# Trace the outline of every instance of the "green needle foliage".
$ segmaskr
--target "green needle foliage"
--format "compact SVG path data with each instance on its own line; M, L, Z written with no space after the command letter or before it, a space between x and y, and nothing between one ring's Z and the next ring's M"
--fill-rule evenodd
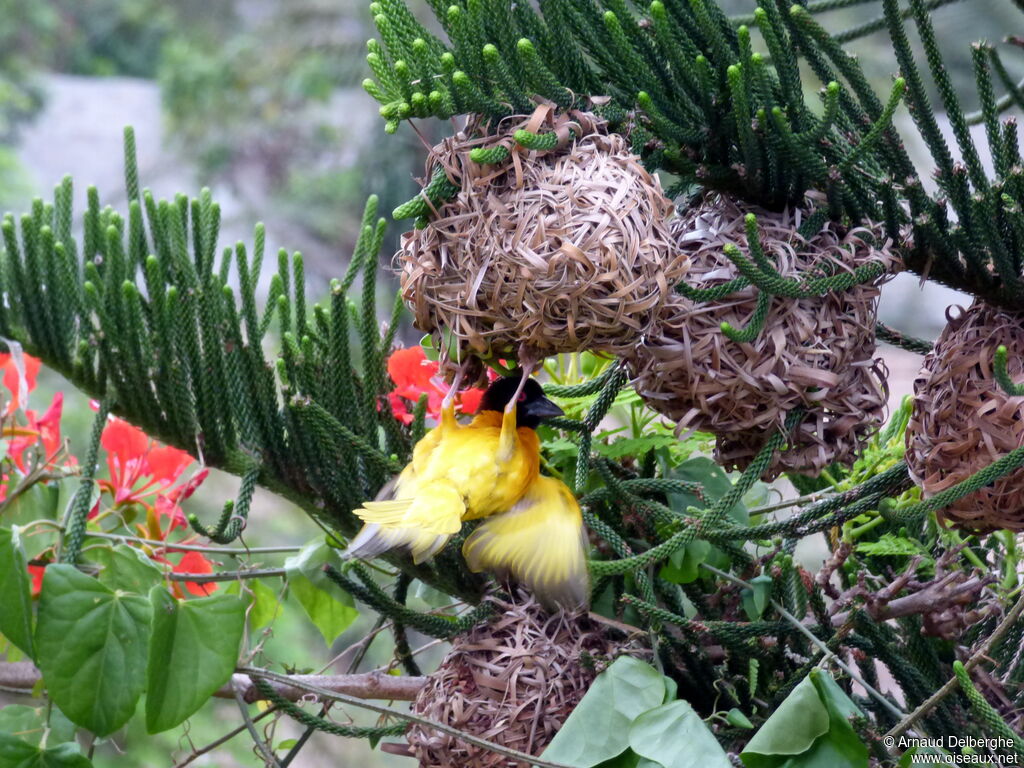
M884 221L908 268L1009 309L1024 310L1020 254L1024 248L1024 175L1015 122L999 120L1001 111L1024 102L1024 88L1011 79L995 46L976 45L973 60L982 109L967 116L951 86L932 28L930 13L954 0L912 0L902 9L896 0L882 0L882 14L850 30L831 32L818 23L817 14L872 1L832 0L793 4L780 0L759 0L753 15L728 19L713 0L655 0L649 4L624 0L569 0L537 4L467 0L432 4L447 40L432 35L401 0L370 3L381 38L370 42L368 60L376 78L364 84L379 102L389 132L405 119L478 113L494 118L529 110L538 97L565 107L590 108L609 119L613 129L629 130L633 145L651 170L661 169L681 177L681 190L695 185L721 190L771 209L801 202L809 189L825 193L828 217L847 222ZM887 98L873 92L858 61L842 47L851 40L882 30L890 35L900 71ZM934 159L940 193L928 195L891 120L904 102ZM996 172L986 175L967 125L984 122ZM956 160L937 126L934 110L939 105L949 116L961 160ZM822 104L808 104L804 65L820 83ZM926 68L915 59L908 40L911 26L924 44ZM942 105L931 104L924 85L926 75L938 85ZM497 162L504 156L496 150L477 150L477 162Z
M392 416L385 393L391 388L384 367L392 336L380 337L374 291L385 220L377 218L375 197L366 204L361 233L345 278L332 283L329 305L306 307L302 254L280 252L267 306L259 308L255 290L264 265L264 231L257 225L251 250L242 242L218 252L219 208L206 189L195 199L157 200L138 183L132 130L125 134L128 216L101 205L98 191L90 188L80 242L73 233L72 182L68 177L55 189L53 204L38 200L19 222L9 214L3 221L4 250L0 263L0 290L8 299L0 307L0 337L17 340L83 390L153 436L192 453L207 464L242 476L238 501L228 503L212 530L195 520L197 530L224 544L242 532L257 483L295 502L332 531L352 536L360 524L350 511L372 496L410 456L411 436ZM405 565L414 574L455 594L477 594L466 571ZM263 348L274 323L282 339L280 351L271 357ZM74 504L76 512L87 512L91 487L87 476ZM347 295L358 275L364 277L359 301Z
M630 137L648 168L677 174L683 186L717 189L773 210L803 202L808 191L824 194L825 203L808 217L807 232L830 218L847 225L880 220L909 268L1013 310L1023 310L1024 166L1014 125L999 114L1024 98L992 46L977 46L972 57L982 110L967 116L947 77L928 14L948 0L883 0L879 19L837 34L819 24L817 14L871 0L819 0L805 4L760 0L752 17L729 20L713 0L540 0L537 4L507 0L431 1L444 40L418 21L402 0L371 3L380 39L369 41L367 87L391 132L404 120L476 113L495 118L530 110L538 98L599 113ZM110 409L155 436L242 478L240 492L215 522L192 521L198 531L223 544L241 535L257 484L294 501L333 534L352 536L360 524L352 513L403 466L424 429L426 399L419 400L411 426L402 426L390 412L386 366L401 305L397 302L386 333L379 328L375 281L385 223L368 200L348 272L332 283L328 302L307 307L302 255L280 251L265 304L255 290L266 263L264 230L257 225L252 243L218 249L220 210L209 194L157 201L138 181L131 131L126 133L126 211L112 211L91 188L79 238L75 232L70 178L20 219L4 218L0 287L0 337L17 341ZM786 520L766 520L744 506L775 450L786 450L787 431L771 435L749 469L734 479L698 460L673 462L666 446L647 445L620 463L604 457L600 425L625 395L628 371L612 363L582 385L548 387L552 397L587 400L570 415L550 422L573 457L549 467L575 488L593 539L593 608L648 633L661 666L702 717L732 707L760 726L822 658L820 644L854 662L865 683L877 687L876 659L884 662L901 688L907 709L919 705L953 675L951 643L924 634L919 613L886 618L852 597L840 624L826 609L826 586L802 571L792 557L798 541L819 532L856 548L835 579L846 591L864 590L864 571L883 584L893 580L892 556L917 543L935 569L934 551L954 549L929 514L1024 465L1021 448L939 495L922 502L902 460L904 410L851 467L833 467L821 486L794 475L798 489L831 493L803 500ZM403 575L391 595L360 565L328 570L327 578L396 625L445 640L467 629L493 610L484 602L457 619L413 611L404 602L412 577L477 604L482 586L451 546L427 566L390 556ZM772 298L810 298L880 277L873 266L837 276L782 277L766 257L753 215L746 222L750 253L727 250L741 277L706 291L677 286L694 300L713 301L753 284L759 290L758 308L747 328L721 330L740 343L760 333ZM1001 734L1002 716L969 694L943 700L920 721L930 733ZM877 29L888 30L900 71L887 95L876 94L844 42ZM935 160L938 194L929 195L892 124L903 103ZM439 170L420 195L393 212L420 225L458 188ZM1015 685L1013 707L1024 707L1019 629L990 654L998 673ZM76 561L91 491L94 450L70 510L65 561ZM934 80L958 145L954 153L942 135L924 83ZM281 703L309 728L376 737L393 730L338 727ZM892 702L855 695L856 703L882 727L895 725ZM996 170L986 174L968 126L983 123ZM991 610L965 629L958 642L968 646L998 623ZM555 136L520 131L513 140L531 151L552 148ZM878 337L924 353L931 345L879 325ZM994 538L965 550L977 563L1004 556ZM502 162L511 148L496 145L473 150L478 164ZM1002 350L994 365L1004 388L1017 395ZM805 71L821 86L821 104L808 104ZM926 72L909 45L911 26L924 44ZM718 737L741 747L750 733L725 728Z

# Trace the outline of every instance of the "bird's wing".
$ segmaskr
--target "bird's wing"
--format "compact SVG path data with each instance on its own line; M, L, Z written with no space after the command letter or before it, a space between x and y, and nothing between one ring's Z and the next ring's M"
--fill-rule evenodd
M586 562L587 540L580 509L576 499L565 484L554 478L538 476L518 503L506 512L488 517L464 542L463 553L469 567L474 572L486 570L510 576L527 587L548 607L559 605L566 608L576 608L587 604L589 595L589 582Z
M401 547L408 548L417 564L435 555L460 528L465 505L462 495L450 483L437 482L421 485L415 489L415 496L367 502L353 512L366 523L344 553L345 557L371 558L391 549Z

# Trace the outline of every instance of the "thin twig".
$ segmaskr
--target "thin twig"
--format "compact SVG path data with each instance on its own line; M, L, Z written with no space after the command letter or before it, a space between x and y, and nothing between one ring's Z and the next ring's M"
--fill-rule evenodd
M376 672L369 672L360 674L280 676L272 683L279 694L290 700L299 700L308 685L316 685L322 690L359 697L409 701L414 700L426 681L425 677L397 676ZM41 674L31 661L0 662L0 689L22 694L30 694L41 679ZM243 687L243 697L249 704L262 698L244 675L235 675L232 681L212 694L217 698L234 698L234 689L240 683Z
M266 554L293 554L301 551L301 546L235 547L223 547L172 543L164 541L129 536L121 534L104 533L89 531L86 536L147 545L161 548L169 552L184 551L197 551L212 554L235 555Z
M253 720L248 711L248 705L245 701L239 687L235 687L234 692L234 696L246 727L250 734L258 751L264 759L265 765L274 768L280 768L280 764L272 750L260 737Z
M751 508L748 511L750 515L756 515L780 510L807 503L816 502L835 495L835 491L820 491L770 505Z
M838 656L821 640L816 636L797 618L776 601L772 599L770 603L777 612L800 632L821 652L838 666L853 680L859 684L872 696L897 717L903 718L905 714L880 692L868 683ZM703 562L700 566L722 578L750 589L754 589L748 582Z
M983 660L994 646L1024 614L1024 592L1015 604L992 633L978 649L964 664L965 669L969 672ZM885 735L885 739L894 738L909 729L928 712L949 695L959 685L955 675L913 711L899 722Z
M332 700L366 709L381 714L415 723L421 726L443 732L464 742L539 768L571 768L563 764L544 760L530 755L463 732L456 728L417 715L330 691L311 685L299 685L298 687L318 695L323 699ZM237 670L254 678L261 678L271 681L279 680L287 683L288 677L263 670L243 667Z
M286 576L288 572L286 568L267 568L263 569L252 569L214 573L194 573L172 572L165 575L171 581L182 582L205 583L234 581L248 579L280 577Z
M237 555L287 553L296 553L301 551L302 547L297 545L289 546L243 547L224 547L177 543L139 537L123 534L94 531L87 531L87 537L146 545L172 552L179 551L197 551L212 554ZM53 521L47 520L38 520L30 525L43 525L63 532L63 526Z
M247 724L243 723L212 742L199 749L194 749L192 753L184 760L176 764L173 768L183 768L193 762L201 756L217 748L247 729ZM277 705L272 705L251 719L253 724L278 711Z

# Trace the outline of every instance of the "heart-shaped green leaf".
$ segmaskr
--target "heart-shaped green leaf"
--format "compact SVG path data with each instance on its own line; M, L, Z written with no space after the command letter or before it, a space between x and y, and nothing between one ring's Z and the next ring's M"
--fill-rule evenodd
M0 732L7 733L38 747L44 733L48 731L48 742L55 743L71 742L75 737L76 727L63 714L58 708L51 703L35 707L20 705L10 705L0 708Z
M744 611L750 621L756 621L761 618L770 601L772 582L771 576L761 575L750 580L751 588L744 588L741 594L741 600Z
M629 726L639 715L661 704L664 700L666 689L663 676L651 666L632 657L622 655L597 677L584 697L570 715L542 755L546 759L579 768L589 768L620 755L629 747Z
M245 621L245 602L237 596L221 595L185 601L177 600L161 585L150 592L153 615L147 679L146 728L151 734L167 730L179 724L197 711L219 687L229 680L236 664Z
M32 659L34 658L33 629L33 619L30 582L26 559L15 530L8 528L0 528L0 595L3 595L4 606L0 614L0 633Z
M37 746L26 742L8 733L0 732L0 768L91 768L92 764L80 751L77 743L64 743L49 749L41 749Z
M88 560L100 566L98 581L112 589L146 596L152 587L162 582L163 574L159 567L140 550L123 544L119 544L113 547L104 547L89 551Z
M37 660L49 695L70 720L100 736L108 735L123 725L132 715L145 684L145 669L150 620L150 603L146 598L116 593L68 564L47 566L41 594L36 639Z
M814 669L792 692L752 738L741 755L743 762L750 768L866 768L868 764L868 752L849 722L849 718L861 712L825 670Z
M328 563L340 568L341 564L339 553L322 541L315 541L306 545L299 554L286 560L285 567L288 572L289 589L322 635L328 647L348 628L359 615L352 597L346 593L338 590L323 572L323 566Z
M707 725L686 701L675 700L641 714L632 724L629 730L629 741L631 749L639 755L667 768L731 768L731 763Z
M249 619L250 627L254 630L264 627L276 618L281 611L282 605L278 592L266 585L262 579L252 579L247 581L245 590L240 586L242 582L234 580L225 590L224 594L237 595L251 607L249 611Z

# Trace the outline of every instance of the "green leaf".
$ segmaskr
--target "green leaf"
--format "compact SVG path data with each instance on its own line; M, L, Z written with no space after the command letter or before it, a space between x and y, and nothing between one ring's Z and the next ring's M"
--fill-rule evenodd
M32 486L13 500L6 503L4 510L4 522L14 525L23 525L38 519L56 520L59 514L60 488L59 484L37 484Z
M747 716L739 709L734 707L730 709L726 715L727 722L734 727L746 729L753 729L754 726Z
M159 567L139 549L123 544L119 544L113 547L105 547L89 551L87 560L100 566L98 581L112 589L142 595L148 594L151 588L163 582L163 573Z
M34 658L33 631L33 619L30 578L27 569L27 562L19 540L17 529L0 528L0 595L3 595L4 606L0 614L0 631L8 640L27 654L30 658Z
M792 692L750 741L740 757L749 768L865 768L868 764L868 750L858 737L849 722L849 718L861 714L857 707L827 673L815 668Z
M318 587L302 574L297 573L289 577L289 587L310 619L321 633L325 642L329 646L352 624L359 615L351 596L340 592L329 593Z
M913 768L913 759L918 751L918 746L912 746L902 754L897 764L897 768Z
M76 728L60 711L56 706L43 705L36 707L21 705L9 705L0 709L0 732L8 733L34 746L38 746L46 729L49 727L48 741L52 743L68 742L74 740ZM47 727L47 712L50 708L49 723Z
M829 713L830 723L829 741L848 762L834 764L837 766L846 765L856 768L868 765L868 750L854 730L850 722L851 718L864 716L860 710L827 672L815 669L809 675Z
M8 733L0 733L0 768L91 768L92 764L86 757L81 754L77 743L65 743L49 749L41 750L38 746L30 744Z
M542 755L546 759L579 768L589 768L622 754L629 747L629 725L641 714L662 704L666 691L663 675L649 665L630 656L621 656L597 677L583 698L570 715Z
M246 583L246 591L242 590L241 581L235 581L229 584L224 593L232 595L239 595L251 608L249 612L249 619L250 627L255 630L264 627L277 617L281 609L281 601L278 594L264 583L263 579L248 579Z
M50 696L70 720L100 736L106 736L118 729L131 717L144 687L147 645L151 611L148 599L114 592L66 563L47 566L41 593L36 640L37 661Z
M163 586L156 586L150 593L153 615L147 675L146 724L149 734L165 731L181 723L198 710L218 688L230 679L236 665L244 627L245 602L237 596L221 595L184 601L173 598Z
M770 601L772 582L771 577L763 574L750 580L751 588L744 588L741 594L741 600L744 611L750 621L756 621L761 618Z
M919 554L928 554L928 550L921 542L889 533L885 533L875 541L857 543L856 551L862 554L874 556L911 556Z
M731 763L711 731L687 701L675 700L641 714L632 724L629 730L629 744L634 752L667 768L731 768Z
M595 442L594 449L600 455L613 460L617 460L626 457L633 457L642 456L648 452L659 448L673 446L680 441L675 435L670 433L652 434L646 434L641 437L619 439L606 443L602 441Z
M702 502L697 496L687 493L677 493L667 494L669 504L675 511L684 512L690 506L704 508L728 493L732 487L732 482L723 470L708 457L695 457L684 462L670 472L669 476L675 479L703 484L706 501ZM749 524L749 514L744 503L737 503L728 512L728 517L736 523L744 526Z
M299 602L305 612L320 632L328 646L332 645L339 635L353 623L359 614L352 597L346 593L337 590L323 572L323 567L327 562L341 569L340 553L322 541L314 541L304 546L300 553L286 560L285 567L288 572L289 589Z
M800 682L750 740L740 757L748 767L782 765L769 759L773 756L799 755L809 750L817 739L829 731L829 715L809 676Z
M706 541L697 539L688 543L683 547L672 553L669 560L659 571L659 577L670 582L680 584L687 584L697 580L701 574L700 565L705 562L712 549L712 545Z

